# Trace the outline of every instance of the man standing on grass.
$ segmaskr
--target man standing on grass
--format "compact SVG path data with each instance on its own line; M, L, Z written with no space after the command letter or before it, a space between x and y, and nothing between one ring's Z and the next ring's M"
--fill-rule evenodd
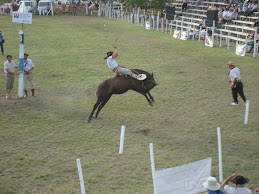
M229 71L229 76L230 78L229 83L231 83L232 96L233 96L234 102L230 105L237 106L238 104L238 93L246 104L246 98L243 91L243 85L241 81L240 72L240 70L236 67L235 66L234 62L230 61L227 65L229 65L230 73Z
M12 91L14 84L14 76L18 74L15 73L15 69L19 68L18 67L12 60L12 56L11 55L7 55L7 60L4 64L4 71L6 74L6 98L12 98Z
M24 97L27 97L28 96L27 87L27 83L29 80L31 90L32 92L32 96L36 97L35 96L35 91L34 78L32 74L32 69L33 71L34 67L33 63L31 59L28 59L28 54L24 53L24 93L25 93Z

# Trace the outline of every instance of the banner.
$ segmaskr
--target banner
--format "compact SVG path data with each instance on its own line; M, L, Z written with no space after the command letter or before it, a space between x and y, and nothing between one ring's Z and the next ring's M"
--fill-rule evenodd
M175 29L173 36L175 38L180 38L180 31L176 31Z
M155 189L157 194L192 194L202 192L207 190L203 187L203 184L210 175L211 173L211 162L212 158L210 157L205 159L180 166L164 169L155 171L155 180L154 178L156 188Z
M187 32L186 31L182 31L181 36L181 38L179 39L183 40L187 40L188 36L187 38Z
M13 12L12 22L15 23L21 23L28 24L32 24L32 13L17 12Z
M235 50L236 55L243 56L245 56L246 50L246 44L242 45L241 45L237 43L236 44L236 52Z
M214 45L214 43L212 39L212 38L207 35L206 34L205 41L205 45L211 47L215 46Z

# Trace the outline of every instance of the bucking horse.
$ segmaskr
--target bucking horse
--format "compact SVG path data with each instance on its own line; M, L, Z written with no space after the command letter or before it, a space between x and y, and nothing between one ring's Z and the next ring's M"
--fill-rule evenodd
M153 74L149 74L148 72L142 70L136 69L132 69L133 72L139 74L144 74L147 76L146 79L141 81L133 78L129 76L121 75L116 75L115 77L105 80L99 84L99 85L96 92L97 100L90 115L88 119L88 123L90 122L96 109L97 109L95 116L96 119L101 110L109 100L113 94L122 94L128 91L129 90L133 90L145 96L150 106L153 106L152 102L154 102L154 99L150 93L150 90L156 86L157 85L154 79Z

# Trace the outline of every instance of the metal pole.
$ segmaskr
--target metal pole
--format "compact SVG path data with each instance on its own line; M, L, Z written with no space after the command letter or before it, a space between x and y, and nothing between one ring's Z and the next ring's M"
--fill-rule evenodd
M23 83L24 79L24 38L23 23L22 25L22 30L19 31L20 38L20 42L19 57L19 73L18 90L18 96L19 98L23 98L24 82Z

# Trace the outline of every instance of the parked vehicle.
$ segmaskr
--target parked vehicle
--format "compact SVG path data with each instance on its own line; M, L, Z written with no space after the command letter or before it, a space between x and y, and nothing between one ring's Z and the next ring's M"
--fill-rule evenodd
M27 0L23 1L20 1L19 6L18 12L27 12L34 13L35 15L37 8L37 4L36 0Z

